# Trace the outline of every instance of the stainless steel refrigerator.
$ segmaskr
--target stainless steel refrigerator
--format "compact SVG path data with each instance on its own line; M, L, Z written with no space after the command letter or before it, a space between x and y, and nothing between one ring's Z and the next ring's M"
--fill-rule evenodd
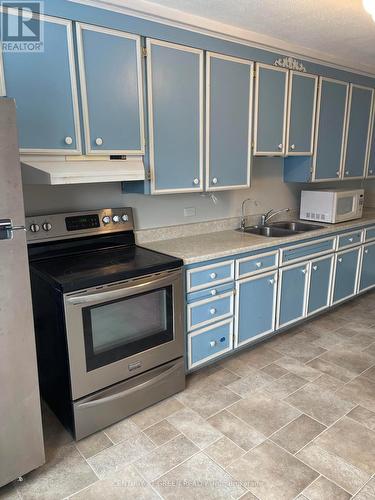
M34 469L44 463L44 451L34 332L25 230L23 228L25 221L16 122L16 108L13 100L0 97L0 487Z

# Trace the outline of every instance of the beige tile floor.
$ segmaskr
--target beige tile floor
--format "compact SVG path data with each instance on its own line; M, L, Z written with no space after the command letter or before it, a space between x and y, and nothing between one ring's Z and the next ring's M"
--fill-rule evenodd
M47 463L39 469L27 475L22 483L17 482L0 489L0 499L141 499L183 499L338 500L345 499L368 500L375 498L375 293L374 291L273 339L189 376L185 391L75 444L48 408L44 407L44 420Z

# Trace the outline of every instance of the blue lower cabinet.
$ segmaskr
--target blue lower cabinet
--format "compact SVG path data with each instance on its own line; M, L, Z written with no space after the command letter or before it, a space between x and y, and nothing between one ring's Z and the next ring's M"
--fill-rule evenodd
M335 274L333 298L333 304L334 304L352 296L356 293L357 273L359 263L360 249L359 247L352 250L338 253L336 256L335 267Z
M232 350L233 346L233 318L217 323L214 325L189 334L187 339L188 345L188 369L193 368L214 358L223 354L228 351Z
M236 283L236 298L237 302L236 311L236 320L235 347L246 343L257 337L274 331L275 322L277 287L277 271L258 276L241 280Z
M279 304L277 318L277 329L304 318L306 314L306 297L307 289L308 263L291 266L280 270L279 279L279 298Z
M333 268L333 263L334 255L312 261L311 267L310 283L308 305L308 314L313 314L330 306L330 287Z
M187 305L187 327L188 331L199 328L222 319L229 317L233 315L234 297L233 291L231 291L215 297L191 303Z
M368 245L363 246L362 265L361 270L359 290L362 291L369 289L375 286L375 242Z

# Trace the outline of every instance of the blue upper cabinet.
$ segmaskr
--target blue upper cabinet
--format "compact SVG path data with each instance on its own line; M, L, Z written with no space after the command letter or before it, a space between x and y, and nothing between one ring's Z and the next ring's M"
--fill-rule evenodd
M203 51L187 47L160 41L147 39L147 74L151 183L151 193L165 193L202 191L203 187Z
M317 76L294 71L291 71L289 77L289 93L288 106L287 127L286 154L289 156L295 155L304 156L312 156L313 152L315 117L318 78Z
M373 97L373 89L351 84L350 86L347 123L346 132L346 143L343 173L343 178L360 178L364 177L365 173L368 149L371 112L372 101Z
M142 154L144 150L144 136L141 59L141 45L139 36L83 24L77 24L77 42L85 142L87 154Z
M315 155L313 165L313 180L317 181L330 180L336 180L340 178L343 160L344 138L344 134L349 83L343 82L321 77L320 82L318 96L318 104L317 129L315 139Z
M367 167L367 177L374 177L375 175L375 97L373 101L373 106L371 120L371 130L369 144L368 164Z
M20 149L24 153L51 154L57 153L66 154L77 154L81 153L79 118L79 114L76 90L76 81L71 21L43 16L44 25L44 52L3 52L3 60L6 95L16 99Z
M256 66L255 109L254 142L254 155L284 156L285 152L286 113L287 109L288 79L288 70L258 63Z
M252 88L253 62L218 54L207 53L206 64L206 191L240 188L250 187L251 135L252 113Z

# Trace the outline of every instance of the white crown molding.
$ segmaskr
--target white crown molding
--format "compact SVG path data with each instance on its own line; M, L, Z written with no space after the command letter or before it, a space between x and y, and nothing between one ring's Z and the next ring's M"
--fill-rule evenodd
M374 78L375 74L375 67L360 64L354 65L350 64L346 61L331 54L318 51L294 44L266 35L192 14L186 13L180 10L164 6L145 0L67 0L71 2L108 10L128 15L195 32L212 36L229 41L239 43L261 49L281 53L287 56L296 56L301 57L306 61L324 65Z

